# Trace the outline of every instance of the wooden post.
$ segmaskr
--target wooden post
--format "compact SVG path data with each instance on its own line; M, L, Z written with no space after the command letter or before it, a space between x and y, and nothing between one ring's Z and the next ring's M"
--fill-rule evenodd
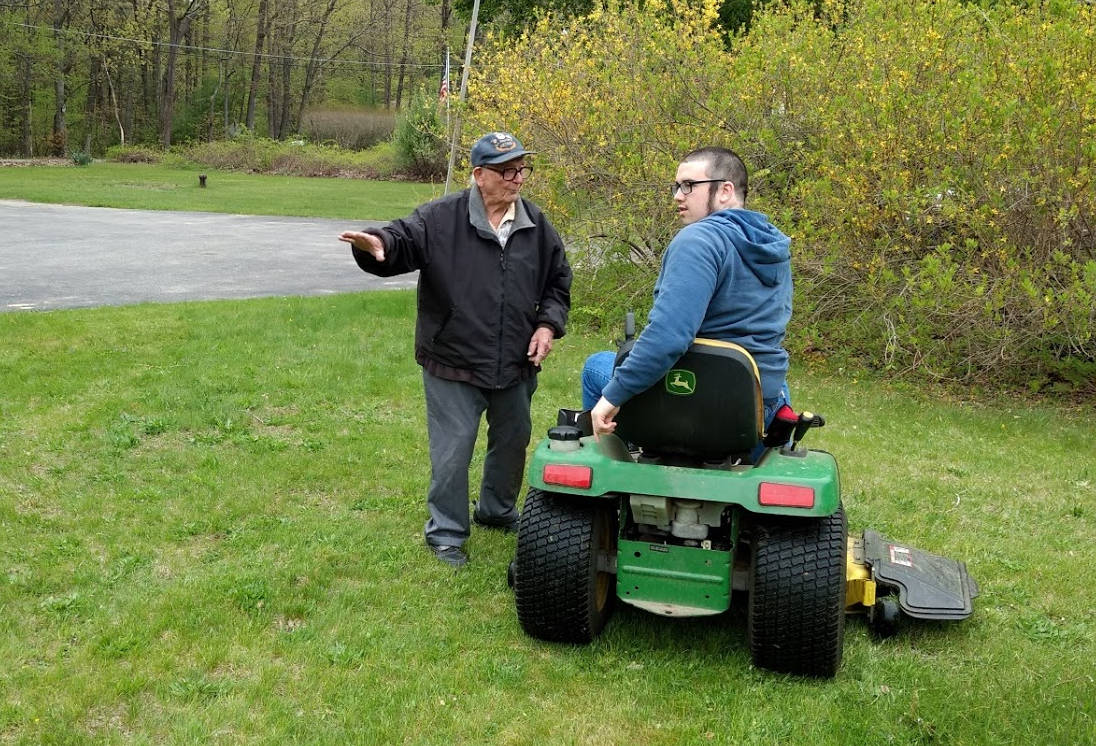
M465 99L473 46L477 23L480 0L474 0L471 18L459 93L459 102L463 103ZM462 125L459 109L453 127L453 131L451 136L450 149L444 195L449 193L452 180L452 174L456 159L456 150L459 143Z

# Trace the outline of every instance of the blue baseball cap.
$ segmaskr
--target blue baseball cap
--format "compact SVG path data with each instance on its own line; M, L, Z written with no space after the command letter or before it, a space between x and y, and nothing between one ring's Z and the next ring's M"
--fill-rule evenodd
M503 163L528 155L533 155L536 151L526 151L518 139L511 134L503 132L492 132L482 136L472 147L470 155L470 162L473 167Z

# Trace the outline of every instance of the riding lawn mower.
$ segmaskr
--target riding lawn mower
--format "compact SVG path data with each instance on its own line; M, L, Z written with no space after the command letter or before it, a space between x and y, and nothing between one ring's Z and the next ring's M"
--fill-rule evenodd
M752 660L758 667L801 675L834 677L840 665L846 614L864 614L874 632L891 635L903 619L960 621L970 616L978 588L963 563L890 540L872 530L849 536L842 502L837 462L830 453L801 445L809 430L825 425L824 417L783 407L765 429L759 372L749 352L734 343L698 339L660 382L622 406L614 434L594 436L588 411L560 409L556 424L534 451L528 471L530 487L520 518L516 555L508 570L520 624L527 634L546 641L588 644L601 632L617 600L667 618L723 614L745 597L746 631ZM634 340L634 322L629 318L617 365L626 357Z

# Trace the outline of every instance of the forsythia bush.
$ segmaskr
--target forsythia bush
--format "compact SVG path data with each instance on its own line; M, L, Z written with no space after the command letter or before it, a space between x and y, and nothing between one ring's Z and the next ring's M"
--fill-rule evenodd
M959 381L1092 388L1096 370L1096 6L1070 2L980 7L957 0L928 1L836 0L765 6L745 35L728 41L714 25L717 3L650 0L640 7L613 2L583 18L559 21L548 16L521 38L496 38L471 80L471 131L509 127L540 153L529 190L577 248L576 315L617 324L621 308L646 302L662 250L675 229L668 186L680 155L702 144L724 144L741 153L751 170L749 206L767 213L792 237L797 303L788 342L795 353L855 355L884 370Z
M714 1L695 5L654 0L640 8L612 3L584 17L563 20L547 17L519 39L497 38L470 81L470 99L474 124L466 132L508 128L526 138L526 146L539 151L529 191L578 250L573 260L583 277L576 285L574 318L607 323L618 332L626 308L644 309L650 302L650 292L662 252L676 228L669 189L679 156L717 134L717 117L703 110L713 92L727 89L724 43L712 26L718 15Z

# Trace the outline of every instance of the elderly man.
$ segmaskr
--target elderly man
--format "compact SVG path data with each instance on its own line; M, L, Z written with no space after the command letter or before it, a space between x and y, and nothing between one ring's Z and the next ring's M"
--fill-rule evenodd
M791 313L792 291L789 238L769 222L765 215L746 209L747 170L735 152L719 147L705 147L687 154L679 165L672 191L676 211L684 227L667 246L654 290L654 302L647 326L622 365L614 370L614 353L594 353L585 363L582 380L584 409L590 409L595 433L612 433L620 406L664 377L697 336L736 343L750 351L760 370L766 425L788 397L786 378L789 358L782 344Z
M438 559L457 568L468 561L463 546L470 532L468 471L481 419L485 411L488 425L486 454L478 500L471 518L479 525L514 532L519 518L516 507L531 430L530 406L541 364L550 353L554 340L564 336L570 304L571 271L559 235L538 207L519 194L533 167L526 160L531 155L511 133L493 132L483 136L471 147L472 183L466 190L419 206L413 214L377 230L346 231L338 237L353 246L353 257L364 271L384 277L419 270L415 356L423 371L431 468L427 502L429 516L424 529L427 544Z

